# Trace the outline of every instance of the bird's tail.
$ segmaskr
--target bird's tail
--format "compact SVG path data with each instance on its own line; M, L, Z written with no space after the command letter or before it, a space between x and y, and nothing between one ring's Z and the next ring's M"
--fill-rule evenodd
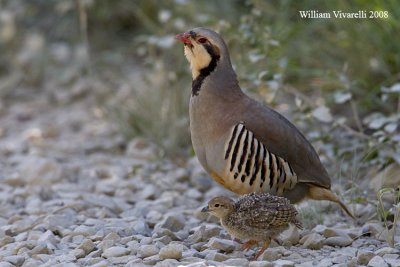
M334 202L335 202L340 205L343 210L351 217L355 219L354 215L350 211L346 205L331 191L328 189L312 185L311 185L309 189L308 195L311 199L318 200L328 200Z

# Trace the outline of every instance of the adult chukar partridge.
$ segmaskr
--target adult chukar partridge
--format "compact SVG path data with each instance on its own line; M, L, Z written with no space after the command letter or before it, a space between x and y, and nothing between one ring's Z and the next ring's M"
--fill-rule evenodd
M184 43L184 53L190 64L192 75L192 92L190 100L190 127L192 143L196 154L200 162L205 169L215 180L226 188L238 194L244 194L252 192L268 192L272 194L288 198L292 203L297 203L307 197L317 200L328 200L338 203L349 216L354 217L348 209L330 189L331 185L330 177L321 162L315 150L298 129L279 113L247 96L241 89L237 80L236 74L232 67L227 46L221 36L212 30L204 28L196 28L187 32L176 35L177 39Z

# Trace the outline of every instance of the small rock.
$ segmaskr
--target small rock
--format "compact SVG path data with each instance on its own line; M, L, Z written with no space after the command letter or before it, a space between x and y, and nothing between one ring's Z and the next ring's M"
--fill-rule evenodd
M161 260L168 259L174 259L178 260L181 259L182 256L183 246L179 244L170 244L160 249L159 254L159 256Z
M31 250L31 253L34 254L49 254L49 251L46 245L44 244L40 244L38 245Z
M324 242L325 245L332 246L345 247L351 245L353 241L354 240L349 237L341 236L331 236L333 237L328 237Z
M142 258L146 258L157 254L159 253L159 249L154 245L144 245L140 247L139 246L138 253L138 257Z
M262 254L260 258L264 261L274 261L279 259L280 257L281 259L282 253L280 251L274 248L269 248Z
M372 251L359 251L357 256L357 260L358 264L363 265L367 265L368 263L375 255Z
M16 266L8 262L3 261L1 262L0 263L0 267L14 267Z
M173 259L167 259L163 260L159 262L154 266L156 267L172 267L181 266L181 265L177 260Z
M333 265L333 263L331 259L329 258L324 258L318 262L318 266L321 267L328 267Z
M369 234L372 236L380 235L383 232L384 228L380 222L375 222L377 223L369 223L365 224L362 228L362 234L366 235L370 235Z
M2 247L10 243L16 242L15 241L15 239L13 237L9 236L4 236L4 237L0 239L0 247Z
M72 254L78 259L85 257L86 254L84 250L82 249L77 248L73 250L72 253Z
M282 237L285 241L286 242L290 242L290 245L294 245L298 243L300 239L300 235L298 230L297 227L290 227L289 229L282 233Z
M318 249L322 248L324 239L325 238L316 233L312 233L308 235L303 237L299 242L304 245L302 246L309 249Z
M122 247L110 247L103 252L102 256L106 258L117 257L119 257L127 255L130 253L130 250L126 248Z
M324 225L318 224L320 225L316 225L312 230L312 232L319 233L317 234L321 234L328 228Z
M338 264L342 264L348 262L350 257L348 256L342 255L340 256L334 257L332 260L333 263Z
M222 262L230 258L227 255L213 251L212 252L208 252L206 256L205 257L206 260L210 260L220 262Z
M36 157L30 156L32 157L26 157L21 163L19 167L20 172L22 177L25 177L28 183L35 185L43 185L45 186L53 183L60 180L63 171L61 165L55 161L47 158Z
M375 251L375 254L382 257L383 256L386 254L400 254L400 250L399 250L395 248L388 247L384 247Z
M232 259L228 259L224 261L223 260L223 264L225 264L227 266L246 266L250 263L249 262L246 258L230 258Z
M400 267L400 260L398 259L388 258L384 258L385 262L388 264L390 265L388 266L396 267ZM388 255L387 253L386 255Z
M347 233L344 230L331 228L326 228L323 232L322 234L325 238L341 236L342 237L348 237Z
M398 254L387 254L383 255L383 257L385 260L388 259L398 259L400 257L400 253Z
M370 267L388 267L388 265L382 257L378 256L375 256L369 261L367 266Z
M349 260L346 264L347 266L345 267L356 267L358 266L357 262L357 258L355 257L353 257L353 258Z
M234 251L236 247L234 242L231 240L222 239L214 237L213 238L212 237L208 243L208 246L211 248L220 250L226 252L232 252Z
M76 220L76 215L73 213L69 212L61 215L49 215L45 218L45 222L48 226L51 231L56 230L59 228L67 228L75 224Z
M168 215L170 216L166 216L165 219L156 225L155 228L164 228L169 230L173 232L176 232L184 228L185 224L185 220L184 220L183 216L176 216Z
M312 261L305 261L307 262L303 262L299 264L296 264L296 267L314 267L314 265Z
M273 262L274 264L274 266L279 267L294 267L295 265L295 263L291 261L279 259L280 260L277 260Z
M273 267L274 265L274 264L268 261L251 261L248 266L249 267Z
M82 249L86 254L88 254L93 251L96 247L92 240L88 239L85 239L78 247L78 249Z
M25 259L25 257L20 255L11 255L13 256L8 256L3 259L3 260L8 262L16 266L20 266L24 263Z
M145 221L137 221L133 226L133 230L134 230L136 234L140 234L144 236L149 236L151 235L151 231L148 225Z

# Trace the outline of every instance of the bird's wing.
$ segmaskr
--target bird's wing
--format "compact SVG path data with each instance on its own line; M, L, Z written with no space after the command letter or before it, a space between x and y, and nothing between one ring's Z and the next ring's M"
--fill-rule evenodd
M285 198L263 193L261 194L253 193L242 197L236 202L236 209L241 216L241 220L243 220L249 226L258 228L275 227L285 226L290 223L295 219L297 212L293 205Z
M297 213L294 209L289 206L276 203L269 203L267 204L261 205L257 207L250 208L241 212L242 216L242 220L244 220L245 224L256 228L281 227L286 226L292 222Z
M299 182L311 183L329 189L331 184L329 176L322 164L316 152L312 146L297 128L284 117L275 111L256 101L246 96L244 99L245 112L242 113L243 122L247 129L254 133L254 136L265 145L270 152L282 158L289 163L298 177Z

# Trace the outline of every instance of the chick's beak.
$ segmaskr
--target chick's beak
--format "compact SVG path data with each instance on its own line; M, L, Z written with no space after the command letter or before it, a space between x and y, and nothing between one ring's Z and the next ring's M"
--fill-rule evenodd
M208 206L204 207L201 211L202 212L209 212L210 211Z
M191 39L190 41L191 35L188 33L180 33L182 34L178 34L174 37L178 40L187 45L191 45Z

